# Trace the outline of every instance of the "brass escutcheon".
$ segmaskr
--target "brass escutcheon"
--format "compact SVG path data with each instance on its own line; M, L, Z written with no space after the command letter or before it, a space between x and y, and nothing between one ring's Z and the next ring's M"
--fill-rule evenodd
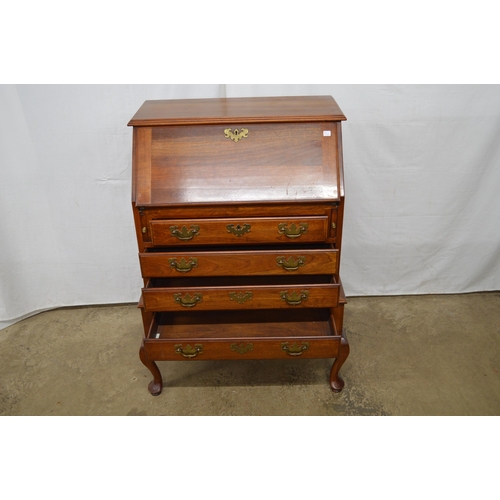
M309 344L308 342L304 342L300 345L296 342L295 342L290 346L288 342L285 342L281 344L282 350L285 351L288 355L293 356L299 356L303 354L303 352L309 349Z
M239 129L234 129L234 133L230 128L228 128L224 130L225 137L228 138L232 140L236 143L243 138L244 138L248 137L248 133L249 133L248 129L244 128Z
M182 346L182 344L178 344L174 346L175 352L182 355L183 357L188 358L193 358L202 353L203 351L203 345L201 344L195 344L193 349L188 343L184 349Z
M292 255L287 259L283 256L278 256L276 260L277 265L281 267L287 271L295 271L305 264L307 258L303 256L299 256L295 259Z
M237 237L241 237L244 233L249 233L251 229L251 225L246 223L242 226L238 223L235 227L233 224L228 224L226 227L228 232L237 236Z
M252 343L245 344L243 343L238 344L234 343L236 344L231 344L230 348L231 350L240 354L243 355L251 351L253 351L253 347L254 347Z
M174 301L178 303L182 306L188 308L195 307L197 303L201 302L203 297L201 293L194 293L192 297L188 292L183 298L181 293L174 293L173 296Z
M303 302L307 300L309 295L309 291L305 290L301 290L300 293L295 289L291 294L287 291L281 291L280 294L281 300L285 301L290 305L299 305Z
M197 267L198 263L198 258L189 258L188 262L183 256L178 263L176 258L170 258L168 259L170 266L174 268L178 272L186 273L190 271L195 267Z
M177 226L171 226L170 229L171 236L176 237L180 240L186 241L191 239L199 234L200 227L196 225L191 225L191 229L189 229L184 225L180 231Z
M253 296L252 292L248 291L250 292L237 292L239 293L233 292L229 292L229 296L230 300L238 302L240 304L242 304L247 301L252 300Z
M294 223L291 224L289 229L287 223L281 223L277 225L279 234L283 234L289 238L294 239L299 237L308 230L308 223L299 223L298 226Z

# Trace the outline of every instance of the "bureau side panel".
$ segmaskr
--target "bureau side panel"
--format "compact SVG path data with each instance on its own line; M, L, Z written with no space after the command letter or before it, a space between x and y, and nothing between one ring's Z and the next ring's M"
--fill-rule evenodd
M134 174L135 180L136 202L138 206L151 204L151 188L152 184L151 179L152 175L151 162L152 128L148 127L137 129L134 134Z

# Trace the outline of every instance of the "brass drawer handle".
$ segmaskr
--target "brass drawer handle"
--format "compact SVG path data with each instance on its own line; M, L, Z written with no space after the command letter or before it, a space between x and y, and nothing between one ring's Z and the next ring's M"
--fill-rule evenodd
M235 227L233 224L228 224L226 227L228 232L237 236L237 237L241 237L244 233L249 233L251 229L251 225L246 223L242 226L238 223Z
M175 302L179 303L181 306L189 308L196 306L197 303L201 302L203 297L201 293L194 293L192 297L188 292L183 298L181 293L175 293L173 296Z
M279 234L283 234L289 238L294 239L299 237L308 230L308 223L299 223L298 227L295 223L291 223L290 229L286 223L281 223L277 225Z
M249 352L253 351L254 345L253 347L253 343L249 343L245 345L244 343L239 343L241 344L231 344L230 348L231 350L240 354L243 355Z
M196 225L191 225L191 229L189 229L184 225L180 231L177 226L171 226L170 229L171 236L176 237L180 240L186 241L193 239L193 237L199 235L200 227Z
M238 292L240 293L233 292L229 292L229 296L230 300L238 302L240 304L242 304L247 301L252 300L253 296L252 292Z
M203 353L203 345L201 344L195 344L193 349L188 343L184 349L182 346L182 344L178 344L174 346L175 352L176 353L181 354L183 357L188 358L193 358L197 356L199 354Z
M293 356L299 356L303 354L303 352L309 349L309 344L308 342L304 342L300 345L296 342L294 342L290 347L288 342L284 342L281 346L283 351L285 351L288 355Z
M291 255L287 260L285 256L281 256L276 258L276 262L278 266L281 266L284 270L289 271L295 271L305 264L306 260L306 257L302 256L297 257L296 259Z
M281 291L280 294L281 300L285 301L290 305L299 305L303 302L307 300L309 295L309 291L305 290L300 291L300 293L295 290L291 293L287 291Z
M228 128L224 130L225 137L230 139L234 141L236 143L243 138L247 138L249 133L248 129L244 128L239 129L234 129L234 133L230 128Z
M172 267L179 272L186 273L192 270L193 268L198 266L198 258L189 258L188 262L183 256L178 263L176 258L169 258L168 261L171 267Z

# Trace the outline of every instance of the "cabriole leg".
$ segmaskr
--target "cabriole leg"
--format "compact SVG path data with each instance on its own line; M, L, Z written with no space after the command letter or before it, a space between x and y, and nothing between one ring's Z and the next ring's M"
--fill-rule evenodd
M148 388L149 392L154 396L156 396L160 394L162 390L162 379L161 374L155 362L148 359L145 351L144 342L142 342L141 347L139 353L140 359L144 365L148 368L153 376L153 380L149 383Z
M330 384L332 391L337 393L341 391L344 387L344 383L343 379L339 377L339 372L342 366L347 358L349 354L350 349L345 334L345 330L342 333L341 343L339 347L339 353L333 364L330 375Z

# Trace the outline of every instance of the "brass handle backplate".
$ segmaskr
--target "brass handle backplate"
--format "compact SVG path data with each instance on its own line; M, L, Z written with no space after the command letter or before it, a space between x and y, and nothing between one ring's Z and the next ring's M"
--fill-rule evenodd
M283 234L289 238L294 239L299 237L308 230L308 223L299 223L298 226L293 222L288 229L287 223L282 223L278 224L278 234Z
M285 271L295 271L305 264L307 258L303 256L299 256L295 259L292 255L287 260L285 256L281 256L276 258L276 262L278 266L282 267Z
M280 294L281 300L285 301L290 305L299 305L303 302L307 300L309 296L309 291L305 290L301 290L299 293L296 289L291 294L287 291L281 291Z
M177 226L171 226L170 229L171 236L176 237L180 240L186 241L193 239L193 237L199 235L200 227L196 225L191 225L191 228L189 229L184 225L180 231Z
M234 129L234 133L230 128L228 128L224 130L225 137L230 139L234 141L236 143L243 138L247 138L249 133L248 129L244 128L239 129Z
M198 258L189 258L188 262L183 256L178 263L176 258L169 258L168 261L171 267L172 267L179 272L186 273L190 271L195 267L197 267L198 263Z
M174 301L180 304L181 306L189 308L196 306L197 303L201 302L203 297L201 293L194 293L192 297L188 292L183 298L181 293L174 293L173 296Z
M299 356L303 354L303 352L309 349L309 344L308 342L304 342L299 345L296 341L290 346L288 342L284 342L281 346L282 350L285 351L288 355L293 356Z
M196 344L192 348L188 343L184 349L182 346L182 344L178 344L174 346L175 352L182 355L183 357L188 358L193 358L202 353L203 351L203 345L201 344Z
M249 233L251 229L251 225L246 223L242 226L238 223L235 227L233 224L228 224L226 227L228 232L237 236L237 237L241 237L244 233Z
M253 296L252 292L248 291L249 292L237 292L239 293L233 292L229 292L229 296L230 300L238 302L240 304L242 304L247 301L252 300Z
M253 351L254 345L253 347L253 343L249 343L245 345L244 343L237 344L235 344L237 343L231 344L230 348L231 350L240 354L243 355L249 352Z

